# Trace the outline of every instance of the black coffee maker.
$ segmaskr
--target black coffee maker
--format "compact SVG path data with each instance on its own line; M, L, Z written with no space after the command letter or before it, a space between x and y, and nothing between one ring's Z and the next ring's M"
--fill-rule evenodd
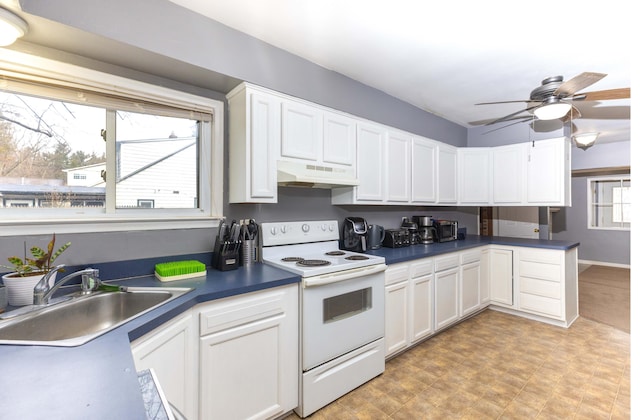
M344 250L356 252L363 252L367 250L367 239L368 225L365 219L360 217L348 217L344 220L342 234L342 244Z

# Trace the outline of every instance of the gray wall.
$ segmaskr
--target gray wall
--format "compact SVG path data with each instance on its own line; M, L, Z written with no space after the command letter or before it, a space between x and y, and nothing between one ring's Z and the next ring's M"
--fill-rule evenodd
M552 238L562 240L574 240L580 242L579 255L580 260L594 261L627 265L631 265L630 256L630 231L597 230L588 229L587 216L588 194L586 177L573 177L572 182L572 207L563 208L552 216ZM592 169L596 168L630 166L630 142L620 142L600 144L596 144L587 150L582 150L575 147L572 148L572 169Z

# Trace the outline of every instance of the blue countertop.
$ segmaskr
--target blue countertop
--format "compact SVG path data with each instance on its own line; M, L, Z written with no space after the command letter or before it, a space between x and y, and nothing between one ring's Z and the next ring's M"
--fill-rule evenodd
M240 268L236 270L224 272L209 269L206 278L161 282L151 276L119 281L115 284L145 287L189 287L193 290L79 347L22 346L0 345L0 419L93 419L147 419L136 370L131 353L130 342L199 303L231 296L299 282L300 278L292 273L256 263L251 269Z
M421 258L425 258L453 252L471 249L477 247L488 245L496 245L528 247L561 250L568 250L579 246L579 242L517 238L507 237L467 235L466 239L441 243L437 243L422 245L415 245L399 248L383 248L367 251L367 253L379 256L385 257L387 264L399 263Z
M119 280L115 284L145 287L187 287L195 289L79 347L18 346L0 345L0 418L93 419L146 419L146 414L129 343L199 303L299 282L300 278L291 273L262 264L256 264L249 269L241 268L225 272L209 269L206 278L193 279L163 283L150 276L143 276L131 279ZM467 239L445 243L413 246L393 249L383 248L368 252L386 258L387 264L391 264L453 252L491 244L567 250L580 245L574 242L521 239L468 235Z

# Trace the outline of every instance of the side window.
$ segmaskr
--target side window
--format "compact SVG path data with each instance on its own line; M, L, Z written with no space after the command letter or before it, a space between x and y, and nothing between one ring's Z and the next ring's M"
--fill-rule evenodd
M588 178L588 201L589 229L595 229L624 230L630 230L631 224L631 184L630 175L619 177L610 177Z

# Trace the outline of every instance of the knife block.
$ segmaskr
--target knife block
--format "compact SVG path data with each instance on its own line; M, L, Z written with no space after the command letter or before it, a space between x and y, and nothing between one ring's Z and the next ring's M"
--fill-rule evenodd
M217 238L215 243L212 263L212 267L220 271L226 271L236 269L239 267L239 262L240 260L239 253L241 246L241 241L221 241Z

